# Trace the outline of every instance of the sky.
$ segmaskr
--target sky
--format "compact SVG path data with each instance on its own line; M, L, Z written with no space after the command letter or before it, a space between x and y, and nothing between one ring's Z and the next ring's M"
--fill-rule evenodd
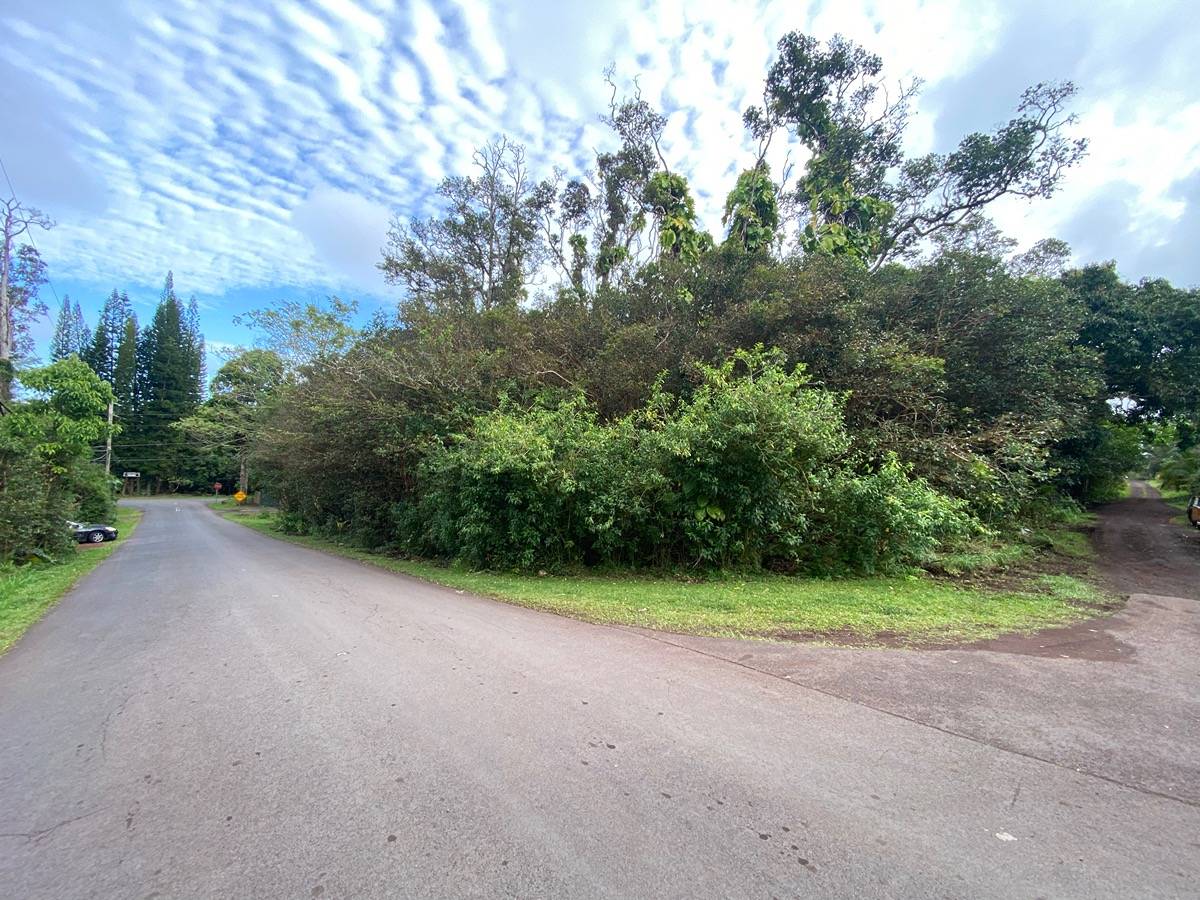
M1051 235L1069 241L1079 262L1115 259L1124 277L1163 276L1188 287L1200 280L1200 21L1190 3L1092 0L850 0L769 2L517 0L491 4L475 0L273 0L0 0L0 155L18 197L50 213L58 225L34 238L50 268L49 303L67 293L93 318L103 297L115 287L128 291L145 320L170 269L180 294L198 297L205 332L215 352L248 341L232 316L282 298L319 299L332 294L358 300L365 314L393 306L398 294L375 269L391 218L430 215L440 178L468 172L473 149L502 134L524 144L533 174L584 173L612 139L598 119L609 101L603 73L611 63L621 84L639 83L644 97L669 115L663 151L674 168L688 176L706 225L718 235L723 198L753 156L740 113L758 99L779 36L796 29L826 39L840 32L880 55L893 79L919 76L926 82L905 142L909 154L949 150L969 131L990 129L1010 118L1023 87L1041 81L1071 79L1079 85L1077 134L1091 140L1090 154L1049 201L1002 201L990 210L1001 228L1025 246ZM777 142L777 167L789 148Z

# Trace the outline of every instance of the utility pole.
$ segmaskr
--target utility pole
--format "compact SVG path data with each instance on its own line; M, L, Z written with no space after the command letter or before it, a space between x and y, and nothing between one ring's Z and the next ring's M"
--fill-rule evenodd
M112 431L114 419L114 403L111 399L108 404L107 417L108 430L106 436L105 468L106 476L111 475L112 447Z
M14 243L17 237L28 231L32 225L48 230L54 223L45 215L36 209L24 207L14 196L0 202L3 232L0 242L0 401L11 400L11 384L13 373L12 362L15 346L13 306L10 290L10 275Z

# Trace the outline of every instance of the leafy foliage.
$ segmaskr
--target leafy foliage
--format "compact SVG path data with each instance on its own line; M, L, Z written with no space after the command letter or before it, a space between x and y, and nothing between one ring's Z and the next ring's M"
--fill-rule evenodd
M484 311L523 300L531 274L539 266L534 185L529 180L523 148L502 138L475 153L477 176L445 178L437 192L447 207L445 216L407 223L394 222L380 267L389 283L403 285L410 303L428 310L469 309Z
M219 471L238 471L238 488L243 491L249 491L249 456L252 442L257 436L285 377L284 362L274 351L255 349L245 352L231 359L222 366L212 381L210 398L193 413L175 423L201 451L216 457L214 467Z
M22 372L20 381L34 396L0 418L0 496L0 561L5 562L35 550L59 555L72 547L65 521L74 514L98 518L112 514L112 488L99 468L91 462L91 445L106 434L105 414L112 390L74 355L46 367Z
M1194 447L1186 450L1174 450L1158 467L1157 474L1161 484L1168 490L1186 492L1194 496L1200 494L1200 450Z
M907 476L894 461L877 474L858 475L843 457L850 444L842 424L840 397L810 386L801 368L787 369L780 353L739 350L719 366L700 366L702 381L690 398L681 402L659 389L639 411L604 424L581 397L524 408L507 405L476 418L467 432L430 454L422 468L418 504L396 522L413 535L403 542L419 553L462 559L478 567L523 568L584 563L743 568L778 567L837 572L886 570L914 561L940 538L966 531L968 518L955 503ZM858 535L872 492L897 490L893 504L905 506L872 531L869 545L853 537L840 542L822 540L817 553L809 542L818 524L828 534Z
M728 229L727 242L749 253L757 253L769 250L774 243L780 223L776 186L770 178L770 171L764 161L740 173L734 188L727 197L722 222Z
M810 252L841 253L880 265L890 258L909 254L938 232L959 226L980 209L1002 196L1047 197L1055 192L1066 170L1078 163L1086 153L1086 140L1068 138L1064 132L1076 119L1064 110L1075 92L1075 85L1042 83L1025 90L1017 107L1017 116L991 134L974 133L962 139L955 151L905 160L901 149L911 103L920 88L920 82L901 83L893 95L886 86L882 59L838 35L825 46L812 37L792 31L779 41L777 58L768 71L762 105L748 108L743 119L750 133L765 143L776 129L786 129L812 153L794 197L806 220L805 249Z
M702 253L713 247L712 236L699 228L693 200L690 194L686 180L683 176L666 172L657 172L649 179L645 196L646 202L659 226L658 238L663 253L688 263L696 263Z
M800 246L807 253L847 257L865 264L876 255L884 239L884 230L895 209L888 203L869 196L856 196L848 179L840 183L813 195L810 200L810 217L801 235Z

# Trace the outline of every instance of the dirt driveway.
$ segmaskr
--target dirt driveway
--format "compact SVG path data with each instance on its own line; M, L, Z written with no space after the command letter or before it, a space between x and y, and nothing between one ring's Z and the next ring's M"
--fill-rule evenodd
M1129 498L1100 508L1100 524L1095 535L1100 564L1113 585L1124 594L1138 593L1179 597L1200 600L1200 530L1179 525L1181 513L1161 501L1157 491L1145 482L1134 481Z
M1130 596L1127 606L1115 615L1038 633L945 650L850 649L720 640L644 632L648 636L701 651L893 715L1148 793L1200 807L1200 532L1170 521L1180 516L1147 484L1135 481L1129 498L1103 507L1094 537L1103 573L1117 590ZM1013 804L1020 803L1021 787L1014 786Z

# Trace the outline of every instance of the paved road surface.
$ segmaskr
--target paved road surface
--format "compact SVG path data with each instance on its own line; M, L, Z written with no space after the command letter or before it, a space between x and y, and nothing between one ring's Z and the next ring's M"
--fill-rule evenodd
M140 531L0 660L0 894L12 898L290 897L1111 897L1196 896L1200 879L1198 619L1193 599L1142 596L1097 634L1110 635L1112 656L1058 653L853 651L689 639L594 626L472 597L268 539L215 516L198 502L150 502Z

